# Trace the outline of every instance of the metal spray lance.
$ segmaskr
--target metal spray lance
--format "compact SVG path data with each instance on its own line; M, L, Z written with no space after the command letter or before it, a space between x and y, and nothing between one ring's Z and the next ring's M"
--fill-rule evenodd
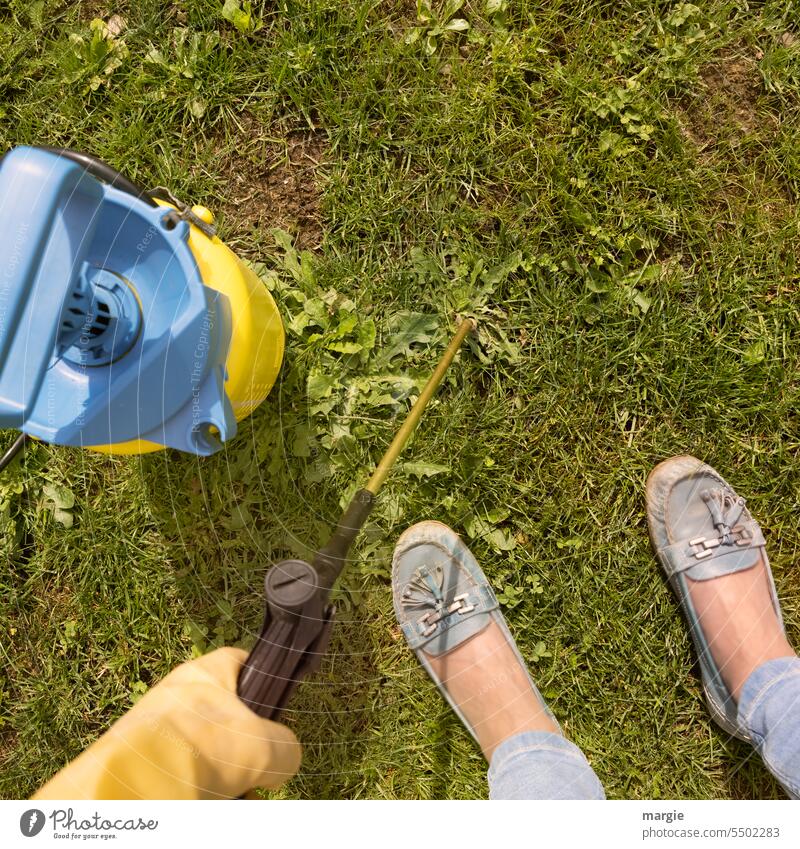
M343 569L350 546L371 512L379 492L392 467L416 428L428 403L433 396L466 336L477 325L472 318L462 321L440 361L365 487L357 492L344 512L327 544L318 550L310 562L294 559L281 561L270 568L265 578L266 614L261 632L240 673L237 690L240 698L259 716L277 719L299 682L318 667L329 643L335 608L329 601L330 590Z

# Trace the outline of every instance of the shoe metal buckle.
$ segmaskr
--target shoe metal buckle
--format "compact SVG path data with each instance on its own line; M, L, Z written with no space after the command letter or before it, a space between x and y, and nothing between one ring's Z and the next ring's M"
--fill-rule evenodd
M436 630L439 622L442 618L442 614L437 611L430 611L418 619L418 625L421 629L421 636L426 637L432 635Z
M460 615L473 611L475 608L474 604L468 604L469 594L464 592L463 594L456 596L448 609L448 613L457 613Z
M722 538L714 538L708 539L704 537L699 537L689 541L689 545L694 549L690 552L697 560L703 559L712 555L714 549L722 544ZM752 530L740 525L731 529L734 543L738 546L746 546L750 544L753 538Z
M698 560L711 556L714 548L718 547L721 543L719 538L706 539L705 537L699 537L689 541L689 545L694 549L691 553Z
M417 624L423 637L427 637L433 634L436 630L438 625L445 617L455 613L462 615L470 612L476 609L474 604L469 604L469 593L464 593L454 597L453 601L447 608L446 612L436 611L430 611L424 614L417 620Z

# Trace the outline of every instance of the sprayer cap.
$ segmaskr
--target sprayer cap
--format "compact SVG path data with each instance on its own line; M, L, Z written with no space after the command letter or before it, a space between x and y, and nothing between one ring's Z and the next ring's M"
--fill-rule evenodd
M207 225L213 225L215 217L212 211L206 207L201 205L194 205L191 210L193 214Z

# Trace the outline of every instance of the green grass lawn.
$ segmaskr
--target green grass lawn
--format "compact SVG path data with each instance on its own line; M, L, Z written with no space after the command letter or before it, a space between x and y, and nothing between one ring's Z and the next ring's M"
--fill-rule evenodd
M747 499L766 536L791 638L800 639L800 350L800 5L796 2L608 2L500 0L418 4L413 1L293 0L234 5L214 1L0 1L0 153L21 142L90 150L139 181L216 210L222 238L257 267L277 297L287 326L288 350L278 386L221 453L207 460L171 452L123 459L39 444L0 478L3 566L0 575L0 796L26 796L89 744L174 665L221 644L250 645L262 619L262 580L269 562L323 542L347 495L366 478L463 314L477 316L481 335L465 348L384 493L337 592L340 613L330 657L292 702L291 724L306 747L302 772L278 794L285 797L458 798L486 795L483 758L408 651L394 624L389 583L392 542L409 523L441 518L465 535L498 590L512 631L566 733L583 748L611 797L781 797L781 790L746 745L726 739L707 716L685 626L649 548L644 511L644 483L650 467L670 454L691 452L715 465Z

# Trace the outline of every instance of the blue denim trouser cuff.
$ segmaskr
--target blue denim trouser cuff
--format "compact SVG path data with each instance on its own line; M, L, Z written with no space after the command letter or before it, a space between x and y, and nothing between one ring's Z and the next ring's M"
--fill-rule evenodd
M499 745L492 755L488 778L491 799L570 799L604 799L605 795L601 784L582 752L577 746L559 734L548 732L526 731L509 738Z
M800 797L800 659L794 656L767 661L756 668L747 679L741 691L738 712L738 723L751 737L753 744L769 769L792 797Z

